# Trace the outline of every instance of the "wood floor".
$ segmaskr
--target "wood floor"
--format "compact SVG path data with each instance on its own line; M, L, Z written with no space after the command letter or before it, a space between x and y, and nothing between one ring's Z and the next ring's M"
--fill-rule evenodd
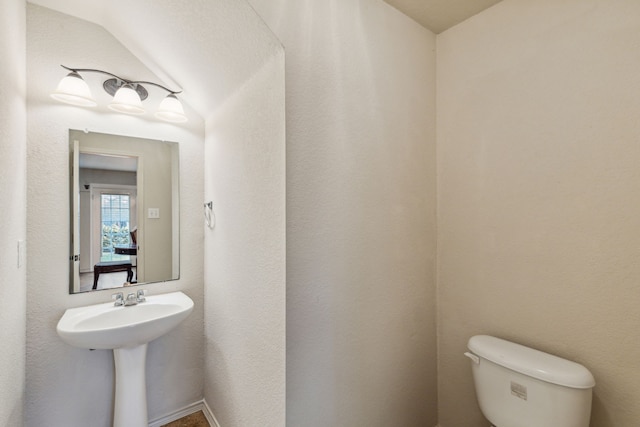
M122 287L124 282L126 282L127 274L126 272L116 272L114 273L106 273L100 274L97 289L105 289L118 288ZM80 292L84 292L92 290L94 277L94 273L80 273ZM134 278L135 276L135 266L134 269Z
M161 427L210 427L210 425L204 416L201 410L197 412L189 415L178 420L172 422Z

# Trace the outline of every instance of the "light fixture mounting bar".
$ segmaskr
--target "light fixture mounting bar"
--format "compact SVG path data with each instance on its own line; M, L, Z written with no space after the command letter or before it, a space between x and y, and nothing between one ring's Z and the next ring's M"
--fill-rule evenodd
M97 69L71 68L61 64L64 69L74 72L95 72L104 74L112 77L116 79L116 83L119 80L127 84L131 84L134 88L138 85L145 84L149 84L160 88L166 91L171 94L178 94L183 91L175 91L168 88L162 85L153 82L145 81L135 81L126 79L109 72ZM107 88L105 85L105 91L113 95ZM121 84L117 86L121 86Z

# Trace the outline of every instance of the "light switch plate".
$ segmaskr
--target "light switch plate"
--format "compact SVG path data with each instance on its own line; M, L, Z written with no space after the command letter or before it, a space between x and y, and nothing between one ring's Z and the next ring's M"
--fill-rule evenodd
M148 208L148 218L151 219L156 219L160 218L160 212L159 208Z

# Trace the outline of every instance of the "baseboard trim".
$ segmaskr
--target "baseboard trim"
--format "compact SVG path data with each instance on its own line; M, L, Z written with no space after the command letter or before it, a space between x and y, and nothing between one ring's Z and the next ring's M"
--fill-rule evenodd
M150 421L149 423L149 427L160 427L164 425L182 418L199 411L203 411L208 421L209 419L206 413L204 400L200 400L170 413ZM212 424L209 420L211 427L220 427L216 424Z
M159 427L202 410L204 415L211 427L221 427L206 401L204 399L186 406L171 413L155 419L149 422L149 427ZM440 427L438 424L434 427Z
M202 404L203 404L203 408L202 410L205 417L209 423L211 427L221 427L210 408L206 401L206 400L203 399Z

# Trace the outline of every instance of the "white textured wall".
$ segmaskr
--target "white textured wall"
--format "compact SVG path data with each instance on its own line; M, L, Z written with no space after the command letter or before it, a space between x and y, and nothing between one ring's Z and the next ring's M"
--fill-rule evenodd
M65 73L58 65L104 69L153 81L159 81L139 61L102 28L84 21L30 4L27 15L28 155L27 236L29 244L27 347L27 392L26 425L30 427L51 426L110 426L113 401L113 360L111 352L76 349L63 343L56 334L55 327L65 308L110 301L110 291L68 295L68 237L69 233L68 170L68 129L88 129L92 131L180 142L181 196L180 222L181 280L145 286L151 294L181 290L194 299L196 307L191 316L174 331L150 344L147 367L149 416L153 419L201 399L203 387L203 257L202 211L204 122L188 108L189 121L186 126L175 126L154 120L111 113L104 106L95 110L83 109L56 103L48 95ZM94 96L101 97L98 85L94 85Z
M640 296L640 167L640 2L633 0L508 0L438 36L439 302L439 410L441 427L478 427L487 425L477 408L468 358L462 356L469 336L480 333L492 334L566 357L586 365L596 378L591 427L633 427L640 421L640 342L638 335Z
M436 420L435 257L435 36L380 0L278 0L254 0L250 1L283 42L286 52L287 178L287 426L435 426Z
M26 123L25 100L26 94L25 75L25 40L26 28L25 5L22 0L7 0L0 3L0 82L0 169L0 271L0 426L23 426L23 413L25 377L26 277L26 263L18 268L17 246L19 241L26 241Z
M216 227L205 232L205 332L206 338L205 399L222 427L265 426L280 427L285 425L285 163L284 51L268 62L207 121L205 151L205 195L207 201L212 201L216 218Z

